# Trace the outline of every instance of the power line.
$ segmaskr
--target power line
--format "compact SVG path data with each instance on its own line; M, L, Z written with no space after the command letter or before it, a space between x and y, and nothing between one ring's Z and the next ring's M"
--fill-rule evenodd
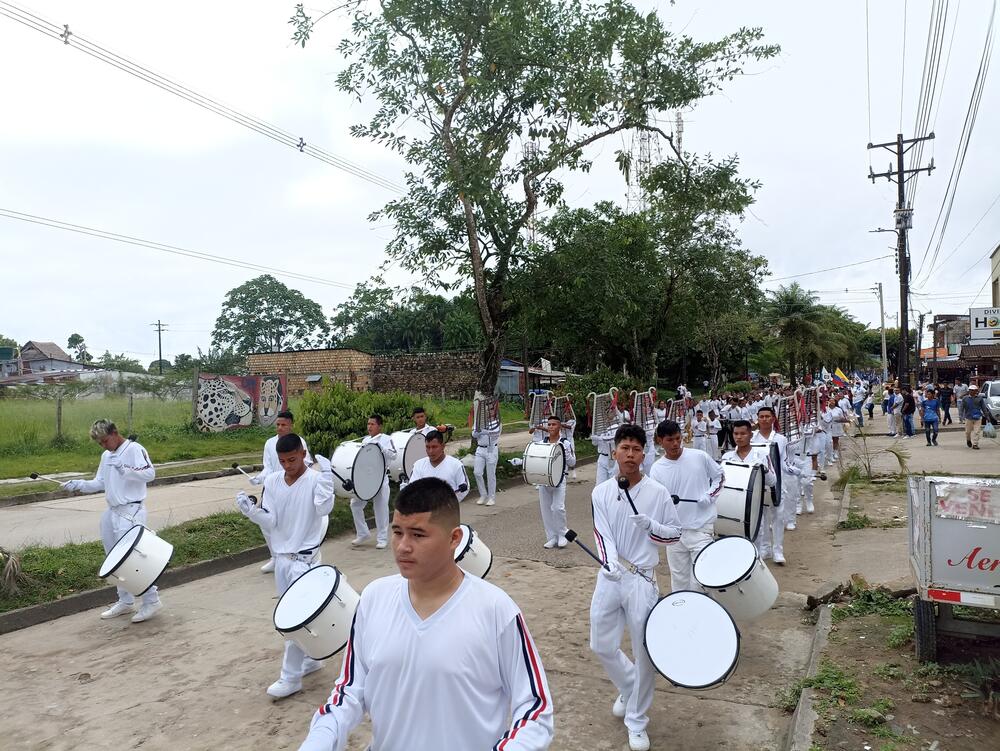
M903 32L902 37L902 50L901 73L900 96L900 105L899 132L902 132L904 96L905 73L906 67L905 61L906 57L907 18L908 2L904 0L904 11L902 28Z
M396 193L405 192L400 185L371 171L364 167L308 143L305 139L255 117L243 113L150 70L135 62L69 31L68 25L61 30L59 26L4 0L0 0L0 14L14 21L110 65L235 123L255 131L283 145L294 149L354 176Z
M871 111L871 86L870 63L870 32L869 9L869 0L865 1L865 20L866 42L866 81L867 103L867 114L869 137L869 142L872 142ZM870 169L871 167L871 153L868 151L869 155Z
M353 285L328 279L283 270L270 266L266 266L223 256L183 248L121 234L16 211L0 207L0 217L12 219L91 236L126 244L137 246L160 252L271 274L338 288L353 289Z
M998 193L989 206L983 213L968 232L956 246L951 253L935 265L927 274L926 281L930 281L933 277L934 273L950 260L977 228L980 224L1000 200L1000 193ZM989 256L993 249L991 244L985 253L965 271L971 270L977 264Z
M920 90L914 128L915 135L926 135L929 129L931 114L937 91L937 83L944 38L947 28L948 6L947 0L934 0L928 26L928 37L926 43ZM919 141L910 155L910 168L921 164L925 142ZM912 207L915 199L920 173L916 172L907 188L907 204Z
M875 262L884 259L893 257L893 254L887 254L875 258L825 269L777 278L767 279L766 282L775 282L823 273Z

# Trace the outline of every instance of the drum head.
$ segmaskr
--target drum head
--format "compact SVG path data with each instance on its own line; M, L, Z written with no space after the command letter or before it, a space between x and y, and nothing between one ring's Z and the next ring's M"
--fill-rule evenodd
M750 574L758 559L755 545L747 539L740 537L725 537L711 543L699 552L694 563L694 576L703 587L714 589L722 589L727 588L743 580Z
M422 433L418 432L414 432L407 442L403 454L403 460L402 469L408 478L412 475L414 465L418 460L427 456L426 447L426 436Z
M550 471L550 477L554 487L560 486L564 480L566 463L565 454L565 448L560 441L557 445L559 450L555 450L551 458Z
M755 466L752 470L747 490L747 500L749 508L748 529L748 540L755 541L758 535L762 521L765 489L764 482L764 474L761 466Z
M467 524L461 524L460 528L462 532L462 537L460 542L455 551L454 558L456 562L462 560L472 545L474 537L474 533L471 527Z
M340 573L334 566L322 565L308 570L298 577L286 590L279 600L274 610L273 619L275 629L282 632L293 631L310 622L324 609L333 597L340 582Z
M352 469L351 480L354 485L354 493L360 499L366 501L370 500L376 496L386 480L386 471L385 460L381 450L377 444L370 443L361 447L354 459Z
M646 621L644 643L651 662L660 674L675 686L692 689L710 688L725 681L735 669L739 657L740 633L733 619L722 605L703 593L682 590L663 597L651 611Z
M773 493L776 498L775 506L779 506L781 501L782 479L782 471L780 455L780 450L776 441L769 446L769 451L772 467L775 473L775 485L773 489Z
M98 576L103 579L117 570L139 542L144 530L143 525L135 525L125 532L110 550L100 568Z
M752 467L749 465L730 461L722 462L725 477L724 480L725 487L734 488L746 488L747 476L751 473Z

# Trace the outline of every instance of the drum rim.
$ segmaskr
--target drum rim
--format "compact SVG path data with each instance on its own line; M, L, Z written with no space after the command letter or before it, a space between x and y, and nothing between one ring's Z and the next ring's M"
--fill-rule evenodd
M752 541L745 537L727 536L723 536L709 544L698 553L692 565L692 571L697 581L704 587L715 590L727 589L745 580L753 571L757 563L760 559L759 555L756 551L756 547ZM702 554L716 543L726 539L731 539L746 540L753 547L755 555L753 560L746 572L736 579L726 584L714 585L710 585L706 584L699 579L696 574L698 561Z
M312 622L327 606L336 594L342 577L341 573L337 567L327 564L322 564L308 569L293 580L279 599L272 614L272 623L276 631L283 634L297 631ZM330 568L334 570L335 574L335 578L334 585L330 592L319 607L307 618L294 627L282 628L278 626L275 620L277 611L282 601L287 593L298 580L314 571L323 568Z
M416 462L422 458L426 458L427 454L425 448L423 456L417 458L408 469L406 465L407 455L411 442L415 440L418 435L421 437L421 443L426 444L426 435L418 431L414 428L411 432L409 437L403 449L401 461L401 472L407 479L412 473Z
M103 565L99 568L98 577L104 579L115 573L134 550L138 544L146 530L145 526L141 524L134 524L121 535L112 547L112 551L124 537L137 527L141 528L139 533L136 537L132 544L113 567L106 573L102 574Z
M461 523L459 526L468 531L468 541L464 547L458 555L456 555L454 559L456 564L462 560L471 548L475 537L475 530L467 523Z
M563 455L563 464L564 470L557 483L553 485L546 484L541 487L560 487L566 478L566 462L565 458L566 450L561 437L557 444L551 444L547 439L544 441L532 441L527 444L522 455L522 478L526 484L533 485L539 485L528 480L527 475L527 460L528 452L532 446L540 444L545 445L558 445ZM550 448L549 465L549 470L548 474L551 478L551 465L553 460Z
M755 483L755 478L764 472L759 465L755 465L751 467L750 482L746 490L746 501L744 526L746 537L749 541L754 542L759 534L764 515L763 510L763 498L762 498L760 511L757 515L757 520L752 535L750 533L750 522L752 506L751 485Z
M650 662L658 674L676 687L684 688L692 690L702 690L709 689L727 682L737 667L741 651L741 634L738 624L725 606L704 593L691 590L678 590L659 598L647 615L643 630L643 647L646 651ZM688 685L676 682L661 671L649 655L647 636L649 619L653 611L662 601L676 594L692 594L704 597L711 602L719 606L729 619L735 632L736 640L735 654L732 663L724 674L722 678L709 684L693 685Z
M358 454L368 446L373 446L380 456L382 463L382 474L383 480L375 491L369 497L362 497L357 491L358 486L355 480L355 473L357 453L355 456L355 462L352 462L351 469L351 479L354 489L350 492L360 500L367 502L375 498L379 493L387 480L387 468L384 454L379 446L375 443L364 444L362 442Z

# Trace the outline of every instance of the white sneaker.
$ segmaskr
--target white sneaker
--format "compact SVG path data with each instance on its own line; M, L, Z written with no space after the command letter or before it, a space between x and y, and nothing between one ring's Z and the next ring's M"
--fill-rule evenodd
M815 510L813 502L809 501L807 501L806 506L806 511L808 514L812 514L816 511Z
M558 541L554 538L548 540L543 544L543 548L548 549L552 549L556 547L557 542Z
M106 610L101 613L100 618L103 619L111 619L135 611L134 605L121 602L117 602Z
M487 506L491 506L495 505L495 497L491 497L486 500L485 505Z
M481 497L476 500L477 505L483 505L486 503L486 499L482 497Z
M637 733L629 732L629 745L630 751L649 751L650 747L650 742L647 734L644 730Z
M571 479L574 481L578 480L576 471L575 468L572 472Z
M801 503L796 504L796 512L795 510L796 515L801 515L803 511L803 507Z
M770 549L765 549L758 552L758 556L761 561L767 560L772 554Z
M786 531L794 531L796 528L796 523L794 521L786 523L785 528Z
M303 676L308 675L317 671L323 667L323 662L319 660L315 660L310 658L306 658L303 663Z
M786 561L782 551L775 550L773 555L773 559L776 564L781 565L785 565Z
M279 680L269 686L266 691L268 695L276 699L280 699L285 698L299 692L302 688L301 683L293 683L280 678Z
M560 535L557 541L557 548L565 548L568 544L568 540L564 536Z
M139 623L147 620L153 617L162 608L162 604L159 600L151 603L143 603L140 607L139 611L132 617L131 622L134 623Z
M625 718L627 703L627 698L619 694L614 703L613 702L612 712L613 716L619 718Z
M387 548L388 544L386 541L378 541L374 547L378 550L382 550Z
M263 573L270 573L274 572L275 568L275 562L274 558L270 558L266 563L261 566L260 571Z
M364 544L372 536L370 534L356 537L349 543L353 546L358 546Z

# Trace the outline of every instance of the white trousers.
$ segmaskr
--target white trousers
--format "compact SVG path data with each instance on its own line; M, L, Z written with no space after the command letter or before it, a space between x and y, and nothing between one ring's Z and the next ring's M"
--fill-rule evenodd
M595 484L598 485L614 476L616 469L616 463L611 456L606 456L598 453L596 472L596 479Z
M318 551L311 562L290 559L284 556L277 556L275 560L275 581L277 593L279 598L296 579L311 568L321 563L321 557ZM313 667L318 661L308 658L296 643L286 639L280 678L295 684L300 684L306 667Z
M782 504L780 508L781 516L785 524L795 521L795 513L796 505L799 501L800 493L800 477L785 472L782 477Z
M695 436L693 439L693 448L703 451L708 452L707 439L705 436Z
M133 526L137 524L145 525L147 516L144 504L131 504L113 509L109 507L103 513L100 520L100 532L103 546L106 554L110 551L119 539ZM155 603L159 601L157 586L154 585L141 596L143 604ZM134 603L134 596L119 585L117 589L118 602L129 605Z
M719 461L721 460L721 452L718 440L718 434L714 435L710 435L707 442L708 444L708 450L709 454L714 460Z
M666 546L668 563L671 574L671 591L690 590L701 592L704 590L694 577L693 568L694 560L700 551L714 540L714 524L709 524L697 529L684 529L679 540Z
M644 646L644 631L646 618L658 599L658 588L638 575L624 572L620 581L614 582L599 573L590 609L590 647L620 694L627 699L624 723L630 732L643 732L648 724L648 713L652 704L655 673ZM631 661L621 649L622 635L627 625L634 657Z
M558 487L538 486L540 510L547 541L556 540L568 530L565 507L566 483L565 479Z
M648 476L653 464L657 458L655 451L655 444L649 434L647 434L647 442L644 451L644 457L641 466L641 470L644 475Z
M480 499L495 498L496 492L496 472L499 456L499 449L495 445L492 449L485 447L477 447L475 455L474 474Z
M765 505L763 509L761 528L755 543L761 559L772 552L783 553L783 541L785 529L785 522L782 508L775 509L772 505Z
M371 500L375 516L377 535L377 542L388 542L388 536L389 520L388 505L390 490L387 479L382 485L377 495ZM365 517L365 508L368 502L352 497L350 504L353 519L358 537L366 537L370 534Z

